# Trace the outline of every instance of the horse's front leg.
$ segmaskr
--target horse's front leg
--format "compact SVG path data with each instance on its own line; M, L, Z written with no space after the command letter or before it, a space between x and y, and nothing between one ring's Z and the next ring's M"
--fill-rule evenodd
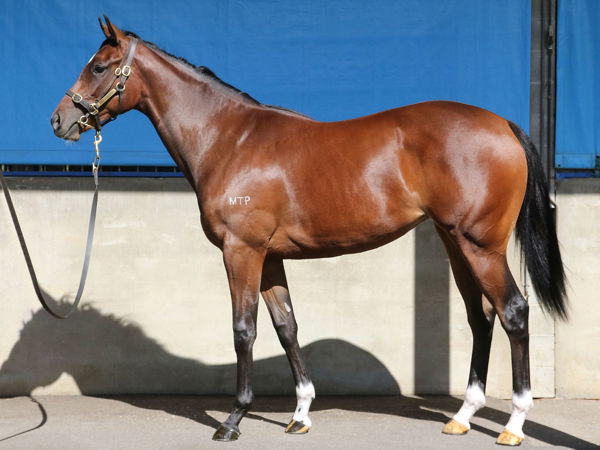
M264 264L262 278L261 291L271 316L273 324L277 332L281 344L285 351L290 364L296 385L297 405L293 417L286 429L286 433L299 434L307 433L311 426L311 422L308 416L310 405L315 396L315 391L306 367L297 338L297 327L282 260L277 258L267 258Z
M237 359L237 391L234 406L228 418L222 423L213 436L213 440L224 441L236 440L240 436L239 423L251 407L253 401L252 380L253 367L252 350L256 335L256 323L261 275L265 252L251 248L243 243L233 240L229 240L224 247L223 252L229 283L232 301L234 342Z

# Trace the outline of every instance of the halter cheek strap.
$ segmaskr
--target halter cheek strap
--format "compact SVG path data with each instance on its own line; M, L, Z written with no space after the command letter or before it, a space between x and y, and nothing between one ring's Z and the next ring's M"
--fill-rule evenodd
M127 80L131 74L131 66L138 40L131 36L126 53L120 65L115 69L113 77L107 84L100 98L93 103L90 103L84 99L82 95L74 92L70 89L66 91L66 95L71 98L74 104L81 107L87 111L85 115L81 116L77 122L85 128L92 127L88 122L90 116L94 117L94 127L98 133L104 125L110 121L115 119L120 113L125 85ZM119 106L116 115L100 123L99 114L105 106L115 95L119 95Z

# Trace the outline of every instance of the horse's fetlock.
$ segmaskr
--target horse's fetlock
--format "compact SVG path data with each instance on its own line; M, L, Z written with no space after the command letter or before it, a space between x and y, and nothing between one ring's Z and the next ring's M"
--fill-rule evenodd
M253 403L254 399L253 392L248 391L238 394L235 403L235 408L241 411L246 412L250 409Z

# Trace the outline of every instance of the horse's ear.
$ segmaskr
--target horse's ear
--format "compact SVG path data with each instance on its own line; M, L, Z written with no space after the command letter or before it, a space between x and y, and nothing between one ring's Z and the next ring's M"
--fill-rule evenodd
M106 24L102 22L102 18L98 18L101 28L104 34L108 40L114 41L115 44L118 44L120 39L123 35L121 31L112 24L105 14L104 17Z

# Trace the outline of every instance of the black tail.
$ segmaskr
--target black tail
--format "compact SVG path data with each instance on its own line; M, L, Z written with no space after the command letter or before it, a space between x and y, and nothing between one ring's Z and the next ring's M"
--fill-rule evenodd
M509 121L509 125L525 151L528 169L528 177L525 197L516 224L516 238L521 244L521 253L532 281L533 287L542 306L547 312L563 319L567 319L566 302L566 280L556 233L556 224L549 197L549 189L540 155L531 139L520 127Z

